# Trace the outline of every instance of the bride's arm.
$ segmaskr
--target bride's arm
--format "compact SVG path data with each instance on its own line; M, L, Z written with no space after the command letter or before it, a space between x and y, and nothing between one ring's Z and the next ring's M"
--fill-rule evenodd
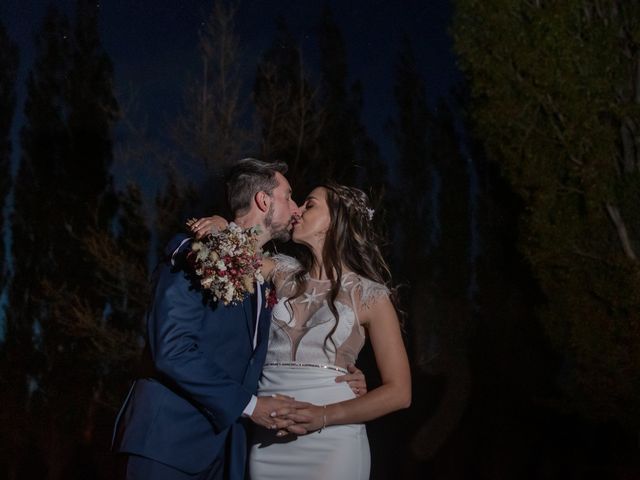
M401 333L397 314L389 298L385 295L377 298L360 312L360 320L368 330L382 382L381 386L370 391L362 397L323 406L313 405L297 412L314 419L310 422L300 424L310 432L330 425L366 422L397 410L410 407L411 399L411 382L409 364ZM297 422L296 414L291 414L289 418Z

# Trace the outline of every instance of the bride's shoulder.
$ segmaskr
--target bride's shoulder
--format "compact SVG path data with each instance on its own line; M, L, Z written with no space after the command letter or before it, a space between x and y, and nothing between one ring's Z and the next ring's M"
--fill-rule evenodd
M284 254L276 254L269 257L272 263L273 262L273 275L282 274L287 274L294 273L299 271L303 268L301 263L295 258Z
M271 267L271 271L268 277L275 285L279 296L289 296L293 290L294 291L296 282L291 280L295 278L295 274L303 270L301 263L296 259L287 255L281 254L277 254L269 257L268 256Z
M355 279L352 287L354 292L359 299L361 304L366 305L373 303L377 299L381 297L388 297L391 293L390 289L382 283L374 281L358 274L352 274Z

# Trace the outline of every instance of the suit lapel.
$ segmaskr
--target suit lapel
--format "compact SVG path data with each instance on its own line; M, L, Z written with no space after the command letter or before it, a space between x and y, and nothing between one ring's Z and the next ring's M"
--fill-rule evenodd
M274 287L270 284L266 282L261 285L262 293L262 306L260 314L258 330L258 336L256 346L256 351L263 339L268 339L269 324L271 316L271 310L266 307L267 302L266 295L266 289L268 285L270 289Z
M258 297L264 305L264 281L261 285L256 281L256 294L258 289L260 289L260 298L257 294L252 296L252 317L253 321L252 324L254 329L258 327L258 336L256 340L256 344L254 350L256 349L260 341L261 331L261 319L264 308L260 304L260 318L258 318ZM255 335L255 330L252 330L252 342Z
M255 294L250 294L243 302L243 308L250 342L252 345L254 332L255 324Z

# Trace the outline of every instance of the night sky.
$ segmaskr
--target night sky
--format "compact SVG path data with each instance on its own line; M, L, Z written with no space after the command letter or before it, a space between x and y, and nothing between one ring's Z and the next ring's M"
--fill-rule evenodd
M301 46L305 67L314 75L319 61L317 31L324 5L329 4L346 44L350 82L359 80L363 83L364 104L361 118L369 134L380 148L384 160L392 166L396 150L385 127L395 112L393 93L393 72L403 36L409 37L424 80L428 97L433 104L440 98L448 95L452 87L461 81L448 32L452 9L448 0L333 0L328 2L304 0L242 0L236 18L245 75L244 93L250 95L257 64L263 52L271 46L276 29L276 18L282 17ZM135 98L135 109L128 112L129 119L138 125L145 125L147 135L160 146L169 139L169 126L182 107L185 85L199 70L198 34L204 20L210 16L213 0L106 0L99 3L101 11L100 25L102 42L113 63L117 96L123 105ZM13 165L15 174L20 156L19 133L24 117L25 81L34 59L34 38L50 0L1 0L0 16L12 39L19 47L20 63L17 87L18 99L13 128ZM113 169L117 185L122 185L132 175L151 199L162 179L160 172L152 162L135 166L119 164L117 153ZM59 9L71 16L75 9L75 0L52 0ZM115 129L115 148L128 140L122 129ZM9 228L4 228L6 252L12 252ZM3 215L7 227L12 203L10 195ZM6 303L6 292L0 295L0 306Z
M351 81L362 80L364 87L364 100L362 120L387 161L392 160L393 150L385 125L394 112L393 97L393 69L403 34L409 35L424 78L428 95L432 102L449 93L451 87L461 79L451 49L451 42L448 31L452 8L448 0L361 0L347 1L335 0L328 2L345 39ZM184 87L189 77L198 71L198 30L211 11L212 0L108 0L100 3L102 42L114 65L117 93L121 99L134 95L137 99L136 121L147 121L148 134L161 142L167 135L167 126L181 107ZM243 0L237 16L237 27L243 53L243 67L247 70L246 94L249 95L256 65L263 51L270 46L275 32L275 19L283 16L295 38L300 42L306 67L313 72L317 69L318 52L316 31L325 2L292 0ZM4 0L0 4L0 14L12 38L20 47L20 79L25 79L34 57L33 42L34 32L40 27L48 0ZM22 119L22 102L24 98L24 83L20 81L15 127L16 134ZM76 2L72 0L55 0L55 4L63 11L72 13ZM14 148L15 159L19 156L18 148Z

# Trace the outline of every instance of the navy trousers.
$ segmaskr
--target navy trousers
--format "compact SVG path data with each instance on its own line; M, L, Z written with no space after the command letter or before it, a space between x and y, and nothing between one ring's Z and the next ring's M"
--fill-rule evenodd
M126 480L223 480L224 467L222 458L218 458L203 472L196 474L188 474L164 464L141 456L133 455L126 455L123 459L123 468L124 472L123 477Z

